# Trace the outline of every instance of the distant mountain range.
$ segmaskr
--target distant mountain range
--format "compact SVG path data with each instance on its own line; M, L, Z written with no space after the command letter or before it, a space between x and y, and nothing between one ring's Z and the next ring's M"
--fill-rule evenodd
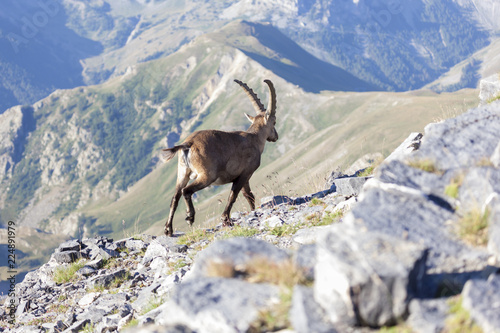
M480 2L469 0L396 1L392 0L363 1L303 0L296 1L278 0L257 2L248 0L207 2L199 0L125 0L90 1L84 0L44 0L38 1L20 0L0 2L0 110L19 104L31 104L57 89L100 83L112 77L122 75L130 66L174 53L183 45L203 34L216 31L232 21L244 19L250 22L261 23L268 22L281 31L282 37L273 33L267 42L281 44L280 52L284 58L308 62L314 54L315 68L322 61L342 69L367 84L355 90L369 89L399 91L417 89L433 82L457 64L467 60L471 63L464 76L452 85L438 88L438 90L452 90L476 85L482 62L468 59L472 54L486 46L500 32L500 6L493 0ZM279 42L286 36L307 51L294 54L297 49ZM310 77L303 75L295 84L308 89ZM322 88L332 90L351 90L350 86L338 87L327 84ZM287 71L291 68L269 62L268 66L279 65L276 71ZM266 35L265 31L256 32Z

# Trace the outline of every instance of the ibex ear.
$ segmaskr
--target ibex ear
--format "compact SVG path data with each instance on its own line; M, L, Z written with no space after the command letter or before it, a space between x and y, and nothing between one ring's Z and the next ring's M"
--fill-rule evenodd
M246 113L245 114L245 115L249 121L253 124L253 123L255 119L255 117L251 116Z

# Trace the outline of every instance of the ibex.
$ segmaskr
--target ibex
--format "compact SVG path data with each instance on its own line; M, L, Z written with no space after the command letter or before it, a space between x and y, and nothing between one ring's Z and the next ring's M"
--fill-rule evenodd
M269 79L264 81L269 87L270 99L267 111L257 96L249 86L241 81L235 80L244 90L249 97L257 113L255 117L245 114L252 124L246 131L239 131L229 132L214 130L204 130L195 132L186 138L182 144L163 150L164 159L169 162L179 150L177 182L174 195L171 202L169 215L164 231L167 236L173 236L173 219L181 194L184 198L187 206L187 223L191 225L194 223L195 212L191 196L196 192L212 184L217 185L232 183L231 191L225 208L221 217L224 226L233 226L230 217L230 211L240 191L243 190L243 194L249 204L251 209L255 210L255 198L250 188L249 180L259 166L266 141L274 142L278 141L278 134L275 128L276 120L276 94L273 84ZM195 180L188 185L190 179Z

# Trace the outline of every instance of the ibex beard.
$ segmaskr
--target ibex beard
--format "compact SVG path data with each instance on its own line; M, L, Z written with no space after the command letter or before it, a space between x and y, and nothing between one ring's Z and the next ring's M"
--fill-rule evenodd
M278 134L275 128L276 122L276 93L273 85L270 80L263 81L268 85L270 96L267 111L257 96L249 86L241 81L235 80L243 89L250 99L256 112L256 116L245 115L252 124L246 131L239 131L229 132L214 130L204 130L195 132L186 138L182 144L163 150L163 157L167 161L173 158L178 151L178 173L175 193L171 202L169 215L164 231L167 236L173 236L173 218L181 196L185 199L187 210L186 220L190 226L194 223L195 212L191 196L196 192L210 185L220 185L232 183L231 191L225 208L221 217L224 226L231 226L230 211L241 189L252 210L255 210L255 198L250 188L249 181L254 172L258 169L266 141L274 142L278 141ZM194 181L188 184L191 179Z

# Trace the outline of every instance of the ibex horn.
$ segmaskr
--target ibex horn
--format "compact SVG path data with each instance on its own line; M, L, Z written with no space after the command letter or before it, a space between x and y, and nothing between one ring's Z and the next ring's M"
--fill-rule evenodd
M270 97L269 104L266 113L266 119L267 119L272 116L275 116L276 108L276 94L275 89L272 82L269 80L267 79L263 81L268 85L269 89Z
M257 114L261 113L266 111L263 105L257 96L253 91L251 88L249 88L247 84L242 82L238 80L233 80L241 86L249 97L252 102L252 103Z

